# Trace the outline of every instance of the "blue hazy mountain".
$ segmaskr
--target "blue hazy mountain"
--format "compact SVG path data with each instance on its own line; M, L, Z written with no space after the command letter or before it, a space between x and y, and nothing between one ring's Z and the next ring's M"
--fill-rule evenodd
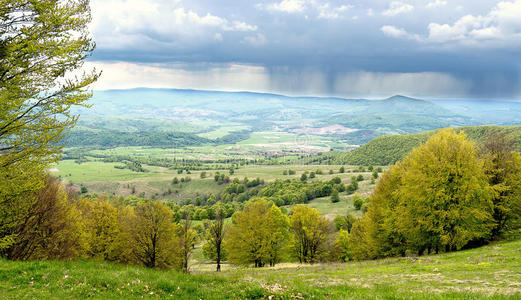
M331 97L293 97L266 93L209 91L174 89L157 89L137 88L139 89L95 91L91 101L92 107L88 109L78 109L81 114L79 128L93 130L101 128L133 131L148 130L175 131L198 133L227 124L242 125L251 131L270 130L290 131L305 127L320 128L330 126L341 126L353 130L332 134L354 143L363 143L375 137L386 134L415 133L450 126L462 126L492 124L497 125L517 125L521 119L521 103L500 101L446 100L422 100L399 95L380 100L354 99Z

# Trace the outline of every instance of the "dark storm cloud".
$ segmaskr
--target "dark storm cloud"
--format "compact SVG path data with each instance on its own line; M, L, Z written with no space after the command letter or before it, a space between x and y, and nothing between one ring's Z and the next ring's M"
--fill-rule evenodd
M93 61L122 61L132 63L183 63L184 67L218 64L244 64L264 67L272 82L279 80L276 91L298 89L299 85L294 83L291 76L306 78L306 73L312 73L314 78L320 78L316 93L339 94L335 88L346 74L365 74L367 80L379 77L379 85L386 86L400 74L408 74L412 85L423 76L416 78L414 74L431 73L437 75L427 77L434 81L442 75L446 85L451 79L466 84L465 92L457 88L459 94L463 93L473 97L516 97L520 96L521 46L521 21L516 21L516 13L521 11L521 0L497 1L412 1L277 0L271 1L240 1L222 0L178 1L96 0L94 4L94 34L99 45ZM436 97L435 82L431 82L429 93ZM443 97L450 93L450 87L445 87ZM408 86L402 76L401 84ZM348 88L339 93L350 93ZM121 7L117 14L112 10Z

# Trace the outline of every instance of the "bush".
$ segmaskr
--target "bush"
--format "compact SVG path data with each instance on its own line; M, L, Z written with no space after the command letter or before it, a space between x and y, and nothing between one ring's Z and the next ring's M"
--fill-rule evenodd
M364 199L357 194L359 193L355 193L352 198L353 202L353 204L356 210L360 210L364 204Z
M340 201L339 194L339 192L335 189L334 189L331 195L331 201L332 203L336 203Z
M307 180L307 175L304 173L303 173L300 178L301 181L304 182Z

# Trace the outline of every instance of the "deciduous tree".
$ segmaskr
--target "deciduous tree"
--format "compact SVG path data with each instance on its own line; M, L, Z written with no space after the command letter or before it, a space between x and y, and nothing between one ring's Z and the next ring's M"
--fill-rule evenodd
M290 229L293 234L293 246L294 254L300 263L313 263L317 261L322 253L327 250L323 246L328 237L329 231L329 225L327 221L317 210L306 205L297 205L292 209L292 213L290 219Z
M226 243L229 260L233 263L241 265L245 265L254 264L255 267L261 267L268 263L273 266L280 259L281 251L285 246L288 239L288 217L283 214L277 206L263 198L252 198L245 206L243 210L235 213L232 217L232 223L227 234L227 239Z
M133 214L129 216L126 226L128 231L129 247L134 261L147 267L169 268L182 266L180 245L178 236L181 229L178 224L173 223L173 215L171 210L166 206L157 201L149 201L136 207Z
M493 196L492 201L494 206L493 217L496 224L492 231L492 235L496 237L513 230L521 228L521 155L514 151L514 143L510 137L503 133L492 132L485 140L481 149L482 156L485 161L485 172L493 192Z
M83 255L88 247L87 242L87 237L85 233L85 225L80 212L73 203L70 203L64 188L61 184L59 180L47 175L45 182L44 187L28 197L31 205L25 213L23 218L19 220L17 225L13 231L15 237L12 245L4 250L4 255L11 259L17 259L21 260L32 259L56 259L75 258Z
M493 210L492 195L483 167L483 162L478 158L476 148L473 143L467 140L463 132L457 133L452 129L444 129L432 137L424 144L413 150L404 160L400 187L397 193L400 202L396 218L398 231L405 236L409 247L421 254L425 250L436 250L443 247L447 251L460 249L470 241L489 237L493 222L491 214Z
M218 209L215 220L208 227L206 235L207 241L203 247L203 252L206 257L216 262L216 270L218 273L221 269L221 260L225 259L226 252L224 251L225 247L223 245L224 238L225 234L224 221L224 212L222 209Z
M65 1L47 0L0 0L0 212L0 247L7 247L13 240L13 229L24 216L24 209L28 207L14 202L22 202L31 193L43 187L45 179L44 170L59 159L62 146L60 142L66 131L74 125L77 119L69 109L75 105L86 105L86 101L92 95L84 90L99 77L96 72L66 78L67 74L80 68L85 58L91 54L95 46L88 33L88 24L91 19L88 0Z

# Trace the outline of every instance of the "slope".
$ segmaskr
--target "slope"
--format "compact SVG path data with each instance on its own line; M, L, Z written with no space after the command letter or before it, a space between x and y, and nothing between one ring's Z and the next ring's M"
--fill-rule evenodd
M17 262L0 260L0 288L4 299L33 298L45 299L52 298L81 298L90 297L96 299L119 298L144 298L171 297L175 299L266 299L273 294L276 299L369 299L440 299L444 298L457 299L519 299L521 295L521 241L497 243L480 248L438 255L419 257L396 258L383 260L307 266L281 266L273 268L253 269L248 268L225 271L220 274L210 273L187 275L172 271L155 270L132 266L126 266L93 260L87 261L77 261Z
M368 143L355 150L350 152L338 153L332 157L332 163L337 164L368 165L387 165L392 164L400 160L414 148L424 142L432 135L438 131L436 130L416 134L383 136L376 138ZM472 126L470 127L461 127L456 128L465 132L470 139L474 140L478 144L485 140L491 133L495 132L506 133L515 142L515 146L518 151L521 150L521 127L479 126Z

